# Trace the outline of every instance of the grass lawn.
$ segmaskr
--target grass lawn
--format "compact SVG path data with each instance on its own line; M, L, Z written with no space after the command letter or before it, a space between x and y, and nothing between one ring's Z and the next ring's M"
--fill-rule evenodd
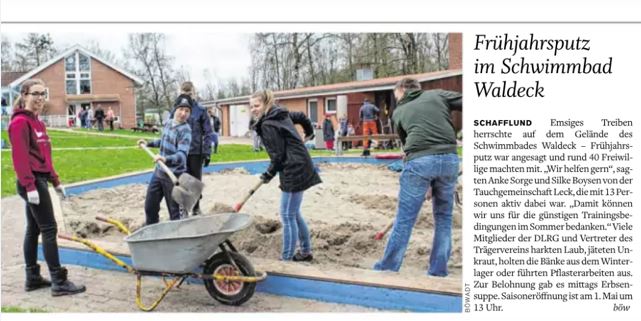
M135 146L138 138L133 137L131 138L101 136L79 133L71 133L62 131L50 130L47 132L52 142L52 147L55 148L80 147L106 147L129 146ZM8 132L3 130L2 133L2 138L9 144Z
M48 311L36 308L25 308L14 306L4 306L2 307L1 308L1 312L4 313L39 313L46 312Z
M54 165L61 179L64 184L112 176L141 170L152 169L153 165L150 158L144 151L135 148L131 149L120 149L102 150L98 149L82 150L57 150L53 152ZM134 146L138 138L130 138L101 136L50 130L49 134L54 148L69 147L101 147ZM218 154L212 154L211 163L268 159L268 154L264 151L255 153L249 145L229 144L219 146ZM1 154L2 169L1 167L1 196L7 196L16 194L16 180L10 150L3 150ZM313 156L332 156L336 154L332 151L318 150L313 150L309 152ZM361 154L361 149L352 149L344 153L348 155L357 155ZM7 131L2 131L2 138L8 140Z
M130 128L129 130L125 129L116 129L113 131L109 131L108 126L102 133L107 135L110 134L115 134L120 135L131 136L137 138L146 138L150 139L155 138L161 138L159 133L156 134L148 132L133 132ZM73 128L73 132L82 132L101 133L95 129L90 129L92 130L81 128ZM160 127L159 130L163 130Z

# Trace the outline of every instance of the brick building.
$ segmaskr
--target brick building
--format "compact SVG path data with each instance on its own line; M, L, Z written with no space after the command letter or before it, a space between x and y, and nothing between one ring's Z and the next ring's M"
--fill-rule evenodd
M76 114L83 108L96 107L100 105L106 112L110 106L116 117L116 122L120 127L127 128L136 127L136 87L142 85L143 81L132 74L99 57L80 46L76 45L34 69L22 75L7 85L8 89L2 91L8 93L9 104L14 100L21 83L30 78L40 78L45 82L48 95L46 99L45 109L41 117L48 125L53 127L78 126Z

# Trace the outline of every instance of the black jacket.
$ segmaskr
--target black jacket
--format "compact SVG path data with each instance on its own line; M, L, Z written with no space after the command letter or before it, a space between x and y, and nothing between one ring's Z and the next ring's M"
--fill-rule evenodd
M323 125L323 135L324 141L329 141L334 140L334 130L332 122L330 119L325 119Z
M264 115L258 121L256 125L257 134L261 137L263 143L271 159L267 172L272 175L279 173L280 183L281 190L285 192L300 192L322 182L319 176L316 172L311 158L300 137L294 125L294 122L287 109L278 106L274 106ZM298 123L302 123L300 116L305 116L301 113L291 113ZM303 125L304 128L308 126Z
M218 133L220 131L221 123L220 119L216 116L214 115L210 117L212 117L213 129L214 133Z

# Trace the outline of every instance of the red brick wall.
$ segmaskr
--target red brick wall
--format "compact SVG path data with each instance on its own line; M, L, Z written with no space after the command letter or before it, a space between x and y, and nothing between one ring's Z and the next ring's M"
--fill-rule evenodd
M32 78L39 78L44 81L49 91L49 100L46 105L48 110L44 111L46 115L67 115L67 104L65 101L65 83L64 60L60 60L49 67L34 75Z
M120 102L100 102L102 108L106 111L110 105L113 109L115 115L121 117L121 125L126 128L130 128L135 126L135 101L134 82L120 73L97 61L92 58L92 94L96 95L107 94L117 94L120 98ZM47 103L47 115L67 115L67 109L69 104L66 101L65 74L64 69L64 60L62 59L33 76L33 78L41 78L49 89L49 100ZM94 106L98 104L94 102Z
M134 82L120 73L96 60L92 59L92 94L117 94L120 98L119 102L100 103L105 111L107 105L111 105L116 116L120 116L121 120L121 125L125 128L130 128L135 127L135 122L136 118L135 111L135 101Z
M450 33L448 41L449 43L449 69L462 69L462 33Z

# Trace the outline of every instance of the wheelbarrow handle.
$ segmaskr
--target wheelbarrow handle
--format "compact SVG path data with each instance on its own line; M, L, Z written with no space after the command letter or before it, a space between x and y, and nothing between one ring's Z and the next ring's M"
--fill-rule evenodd
M168 167L167 167L165 163L159 160L157 162L160 166L170 178L175 186L178 184L178 179ZM149 154L152 159L156 156L146 145L142 144L138 145L146 152Z

